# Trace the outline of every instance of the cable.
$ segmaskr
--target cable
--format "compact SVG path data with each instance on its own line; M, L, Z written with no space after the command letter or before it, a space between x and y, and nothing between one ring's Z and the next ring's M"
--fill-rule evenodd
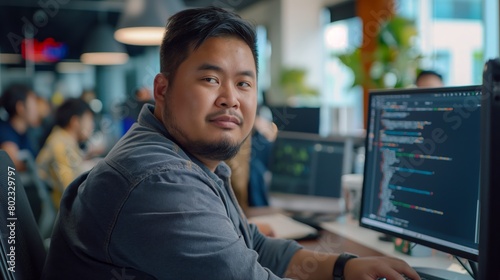
M478 266L477 262L474 262L470 260L467 262L469 262L469 266L470 266L473 273L476 277L477 277L479 273L478 272Z
M469 274L473 279L476 279L475 274L470 268L469 270L469 266L468 268L461 259L456 256L453 257L461 264L461 265Z

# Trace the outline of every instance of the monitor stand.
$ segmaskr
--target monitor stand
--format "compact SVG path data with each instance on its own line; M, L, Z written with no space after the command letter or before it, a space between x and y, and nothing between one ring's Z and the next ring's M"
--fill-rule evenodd
M448 270L435 268L421 267L413 267L421 276L438 277L439 279L448 280L473 280L473 278L468 274L463 274Z
M281 209L288 211L301 212L322 213L329 214L340 214L345 212L345 202L343 198L324 197L307 195L303 195L271 192L269 196L270 207Z
M291 218L297 221L308 225L318 230L322 230L321 223L326 222L330 222L335 220L339 217L340 213L316 213L312 212L294 211L286 211L291 213Z

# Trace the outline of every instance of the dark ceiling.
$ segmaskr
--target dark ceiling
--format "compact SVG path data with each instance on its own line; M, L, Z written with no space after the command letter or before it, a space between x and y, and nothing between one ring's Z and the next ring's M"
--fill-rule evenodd
M24 37L23 28L29 28L34 27L34 38L40 41L53 37L57 42L64 42L67 46L67 54L66 59L79 59L86 36L97 22L104 19L109 25L116 26L125 0L0 0L0 53L20 53L20 39ZM213 5L233 10L237 12L261 0L184 0L185 7L203 7ZM130 56L135 56L143 52L144 47L125 45ZM47 3L44 8L41 3Z

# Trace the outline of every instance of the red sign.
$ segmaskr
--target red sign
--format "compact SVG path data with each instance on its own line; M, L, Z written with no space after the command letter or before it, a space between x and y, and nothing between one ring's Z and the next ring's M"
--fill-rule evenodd
M23 59L35 62L56 62L62 60L66 56L67 52L67 48L66 44L60 42L56 42L53 38L48 38L41 42L36 39L23 39L21 47L21 51Z

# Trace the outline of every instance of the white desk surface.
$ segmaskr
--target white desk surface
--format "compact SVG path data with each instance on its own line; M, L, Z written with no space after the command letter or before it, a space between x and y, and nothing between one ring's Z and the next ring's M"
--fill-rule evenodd
M408 263L411 267L426 267L444 269L459 272L465 274L467 273L460 265L457 261L447 254L433 249L432 255L428 257L417 257L404 254L395 250L392 242L387 242L381 241L377 238L382 234L372 230L360 227L357 221L351 220L342 216L339 220L331 222L325 222L321 224L322 228L363 245L386 255L402 259Z

